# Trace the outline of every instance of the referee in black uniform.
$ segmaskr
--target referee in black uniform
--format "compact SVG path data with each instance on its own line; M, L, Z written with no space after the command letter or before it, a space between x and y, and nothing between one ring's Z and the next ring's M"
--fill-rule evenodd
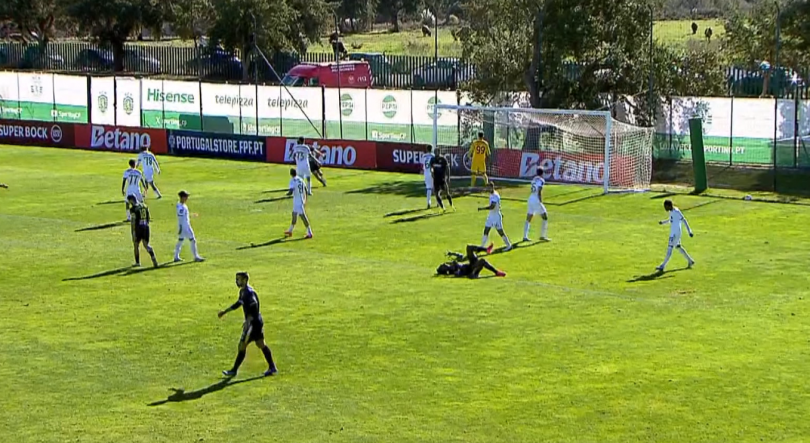
M235 377L239 368L243 361L246 355L246 348L250 342L255 342L257 346L262 352L269 366L268 370L264 372L264 376L271 376L277 372L269 347L265 344L263 330L263 320L260 311L260 306L257 294L252 287L248 284L249 276L246 272L238 272L236 275L236 284L239 289L239 299L230 307L218 313L218 317L221 318L226 314L241 307L243 308L245 318L239 343L237 356L233 368L222 372L227 377Z

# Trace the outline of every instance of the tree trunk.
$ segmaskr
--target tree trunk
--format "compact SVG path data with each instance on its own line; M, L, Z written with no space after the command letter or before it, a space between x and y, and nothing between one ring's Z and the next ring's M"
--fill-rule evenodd
M768 71L764 73L763 82L763 86L760 98L763 98L767 96L769 92L769 89L771 77L771 71Z
M529 92L530 103L533 108L541 108L543 104L541 95L540 86L542 82L542 78L540 78L540 69L542 61L542 50L541 46L543 11L539 8L535 15L531 44L532 52L530 66L524 74L524 81Z
M393 32L398 33L400 32L399 19L399 12L400 11L396 10L392 13L391 19L391 23L393 26Z
M252 45L248 44L243 47L241 55L242 55L242 80L248 82L251 74L250 69L250 64L248 60L251 59L251 55L254 55L253 57L254 63L257 63L258 61L257 57L253 53L253 49ZM258 83L258 79L253 79L254 82Z
M114 73L122 72L125 70L124 63L124 52L125 54L124 45L124 40L119 39L111 42L112 49L114 61Z

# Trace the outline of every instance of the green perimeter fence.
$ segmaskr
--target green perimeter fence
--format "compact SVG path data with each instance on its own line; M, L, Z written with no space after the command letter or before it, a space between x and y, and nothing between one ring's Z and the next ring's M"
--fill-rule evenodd
M277 136L382 141L431 145L433 138L433 110L436 104L470 104L469 96L456 91L426 91L402 89L343 89L312 87L288 88L276 85L236 84L158 79L153 77L119 77L0 71L0 118L99 124L120 126L194 130L208 132ZM707 161L720 164L774 166L797 168L810 168L810 99L760 99L725 97L674 97L662 102L657 118L653 152L656 159L690 160L691 152L688 120L695 116L702 117ZM440 145L451 146L466 143L473 135L457 112L440 112L437 124ZM507 121L495 121L493 130L505 140L520 139L520 129ZM523 143L495 143L495 148L520 149Z
M125 73L178 78L193 78L210 81L247 82L263 84L277 83L293 66L303 62L327 62L335 60L331 53L267 53L274 72L262 60L254 66L252 60L243 59L239 53L230 53L221 49L189 46L175 46L140 42L127 44L123 62ZM475 67L452 58L435 58L426 56L392 55L377 53L350 53L347 59L366 60L370 63L376 88L454 90L475 76ZM114 70L112 53L108 48L85 42L52 42L43 53L37 45L12 42L0 42L0 68L78 73L111 74ZM809 68L799 72L781 70L775 72L765 93L772 97L810 99ZM763 93L763 76L761 72L730 67L725 70L728 85L727 96L758 97ZM574 80L580 75L580 68L572 62L566 72Z

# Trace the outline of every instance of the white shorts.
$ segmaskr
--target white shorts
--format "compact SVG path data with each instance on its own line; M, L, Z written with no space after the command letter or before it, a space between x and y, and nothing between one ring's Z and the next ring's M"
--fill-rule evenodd
M304 215L305 214L305 210L304 209L305 205L302 203L294 203L293 209L293 213L300 215Z
M679 234L671 234L669 238L669 247L675 248L674 247L680 246L681 240L681 233L677 233Z
M538 201L531 201L531 199L528 203L528 208L527 215L539 215L541 216L547 213L546 209L543 203Z
M311 173L310 168L308 163L305 165L297 165L296 168L296 172L298 176L303 178L310 177L311 177Z
M144 173L143 173L145 181L149 183L152 183L154 180L154 172L149 170L144 170Z
M431 190L433 189L433 177L430 175L425 175L424 180L426 188L426 189Z
M126 194L127 200L129 196L133 195L135 196L137 201L142 203L144 199L142 193L141 195L140 189L136 190L127 189Z
M501 213L496 214L489 214L486 221L485 228L494 228L498 230L503 230L503 217Z
M179 224L178 234L178 238L182 240L182 239L195 240L194 232L191 226L183 224Z

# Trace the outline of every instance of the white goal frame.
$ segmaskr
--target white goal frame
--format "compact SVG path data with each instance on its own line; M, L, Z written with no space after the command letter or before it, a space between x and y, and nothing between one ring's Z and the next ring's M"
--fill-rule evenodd
M557 109L545 109L529 108L507 107L485 107L467 106L443 104L435 104L433 111L433 123L432 146L434 150L438 148L438 137L439 133L438 124L440 110L468 111L485 112L517 112L542 115L575 115L595 117L600 117L605 119L604 167L604 176L603 191L606 195L610 191L611 139L613 120L612 113L609 111L573 110Z

